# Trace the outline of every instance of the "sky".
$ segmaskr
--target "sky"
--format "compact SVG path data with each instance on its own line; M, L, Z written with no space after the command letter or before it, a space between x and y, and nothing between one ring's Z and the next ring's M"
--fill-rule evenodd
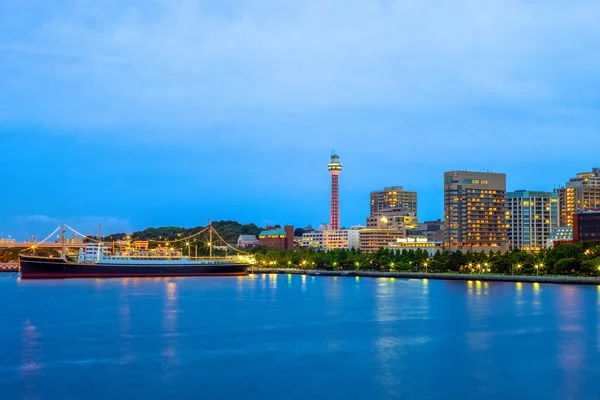
M334 148L344 166L340 179L341 225L364 224L369 211L369 192L397 184L418 192L420 220L443 218L443 171L464 170L506 172L508 190L552 190L577 174L597 166L600 140L600 0L412 0L218 0L102 0L0 1L0 161L2 168L0 199L0 237L46 236L63 220L85 234L96 233L101 223L105 232L130 232L152 226L199 226L210 220L233 219L244 223L314 225L328 221L330 179L326 166Z

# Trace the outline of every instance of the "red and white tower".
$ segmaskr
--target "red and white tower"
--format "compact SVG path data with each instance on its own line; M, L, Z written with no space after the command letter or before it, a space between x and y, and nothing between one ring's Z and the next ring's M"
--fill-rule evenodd
M339 161L339 156L332 152L331 161L328 165L328 169L331 175L332 180L331 189L331 199L330 222L330 230L340 230L339 198L339 188L338 177L342 170L342 165Z

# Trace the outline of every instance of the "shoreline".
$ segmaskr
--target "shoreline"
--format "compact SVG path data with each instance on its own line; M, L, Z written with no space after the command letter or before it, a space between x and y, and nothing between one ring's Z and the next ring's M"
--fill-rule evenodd
M367 271L340 271L288 269L256 268L252 270L249 270L249 274L285 274L334 277L351 277L384 278L422 279L469 281L510 282L545 283L560 284L595 285L600 286L600 277L546 276L502 275L498 274L481 274L432 273L416 272L389 272Z

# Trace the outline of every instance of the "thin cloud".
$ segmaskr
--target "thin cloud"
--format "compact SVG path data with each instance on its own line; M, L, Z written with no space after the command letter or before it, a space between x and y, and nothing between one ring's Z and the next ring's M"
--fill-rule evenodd
M0 49L7 57L0 72L5 78L0 85L0 103L10 107L15 96L30 103L27 110L14 108L3 119L31 118L32 112L43 121L58 125L116 126L149 122L186 126L209 123L242 110L311 110L362 107L381 107L414 112L451 107L466 108L481 104L545 107L561 100L569 85L585 85L600 66L600 56L588 46L600 39L600 28L593 16L600 15L600 1L573 3L510 0L503 2L461 0L456 2L422 1L375 2L366 0L332 1L310 0L279 5L257 0L242 3L228 2L215 6L203 1L135 2L127 7L115 1L93 6L78 2L61 2L56 10L42 9L42 18L11 30L0 42ZM0 22L10 27L9 18L26 16L36 11L23 5L3 13Z

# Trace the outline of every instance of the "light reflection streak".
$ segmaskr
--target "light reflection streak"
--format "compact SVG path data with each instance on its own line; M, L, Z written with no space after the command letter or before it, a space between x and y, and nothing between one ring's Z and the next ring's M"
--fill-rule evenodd
M491 336L488 325L488 318L491 313L490 300L490 286L488 281L483 282L478 280L474 282L468 281L467 309L470 323L470 330L466 335L468 344L473 351L487 351L490 347Z
M597 313L596 320L596 347L600 352L600 285L598 286L597 287L597 303L596 309Z
M23 322L21 337L22 337L21 358L21 363L20 370L22 378L25 382L29 389L33 389L31 380L42 368L42 364L40 358L40 342L39 344L40 335L36 328L28 318Z
M123 355L119 361L119 364L124 365L129 364L134 360L134 355L132 350L130 337L131 333L131 314L130 305L127 303L120 305L119 312L120 346ZM122 302L125 300L121 299L120 301Z
M583 361L585 341L585 330L580 320L582 303L580 298L581 294L581 289L573 286L560 286L560 291L559 304L557 305L559 321L560 336L558 356L560 364L563 370L563 375L564 379L562 389L566 395L565 398L577 399L573 394L581 392L578 387L581 383L581 378L583 367Z
M523 284L520 282L516 282L515 285L515 303L517 310L518 315L523 313L524 304L523 297Z
M177 345L178 347L177 330L177 283L168 280L165 280L166 293L163 314L163 326L164 332L162 340L165 342L165 348L162 353L163 359L163 364L166 370L163 374L163 378L168 378L171 376L173 367L178 364Z
M399 365L398 359L402 346L403 339L400 339L394 323L397 319L399 305L395 302L393 293L395 286L394 282L388 279L377 279L376 293L375 298L375 321L377 322L378 332L375 342L376 357L379 368L378 375L382 387L386 392L385 398L394 398L397 394L397 389L400 382L398 371Z
M277 289L277 274L269 274L268 279L269 277L269 288L272 289Z
M535 310L534 314L538 314L540 313L541 305L541 297L540 299L541 291L541 286L539 283L535 282L532 284L533 292L533 298L532 305L534 312Z
M302 275L302 291L305 292L306 292L306 275Z

